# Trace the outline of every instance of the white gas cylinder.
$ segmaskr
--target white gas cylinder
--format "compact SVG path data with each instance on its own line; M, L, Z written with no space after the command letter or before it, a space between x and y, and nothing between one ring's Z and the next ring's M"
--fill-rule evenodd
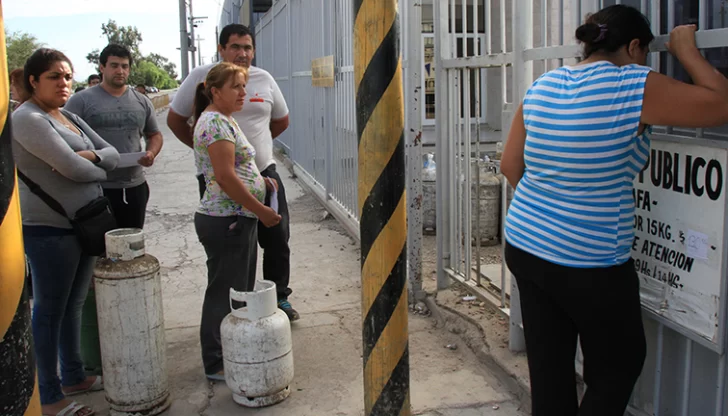
M99 333L105 391L111 416L150 416L159 414L171 405L166 368L166 348L159 261L154 257L145 253L143 233L141 229L127 229L110 230L105 236L108 257L99 259L94 271L94 276Z
M226 316L221 325L221 339L223 354L225 380L232 393L235 402L246 407L262 407L272 405L285 400L290 394L290 386L294 377L294 371L290 322L285 313L277 307L276 287L274 282L258 280L252 292L238 292L231 288L230 293L231 313ZM245 306L236 310L233 306L232 301L245 302Z

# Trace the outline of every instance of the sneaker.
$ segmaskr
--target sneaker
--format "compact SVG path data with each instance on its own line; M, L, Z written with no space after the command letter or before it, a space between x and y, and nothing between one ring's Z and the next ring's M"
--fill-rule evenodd
M207 379L211 381L225 381L224 370L222 370L217 373L213 374L206 374Z
M299 313L295 310L287 300L283 299L278 301L278 308L285 312L291 322L299 319L300 317Z

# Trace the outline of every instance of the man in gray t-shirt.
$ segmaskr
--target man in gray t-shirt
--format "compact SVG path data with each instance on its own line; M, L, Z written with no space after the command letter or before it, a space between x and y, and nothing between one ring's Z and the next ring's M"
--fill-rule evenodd
M101 84L84 90L72 96L64 108L82 118L98 134L106 141L116 148L120 154L144 152L135 165L130 167L121 167L109 172L107 180L102 183L104 194L111 202L119 227L124 228L143 228L149 194L149 188L146 182L143 167L150 167L161 150L163 142L163 138L157 124L155 110L149 98L126 85L133 59L128 49L121 45L110 44L100 54L100 70L103 76ZM142 151L141 138L146 138L146 146Z

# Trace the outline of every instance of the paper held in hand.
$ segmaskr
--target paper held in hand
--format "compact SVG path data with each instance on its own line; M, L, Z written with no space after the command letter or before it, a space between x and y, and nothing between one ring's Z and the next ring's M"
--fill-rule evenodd
M146 152L135 152L133 153L120 153L120 158L116 168L126 168L135 166L139 166L138 160L145 156Z
M278 205L277 192L278 191L274 190L271 192L270 199L270 206L277 214L278 212Z

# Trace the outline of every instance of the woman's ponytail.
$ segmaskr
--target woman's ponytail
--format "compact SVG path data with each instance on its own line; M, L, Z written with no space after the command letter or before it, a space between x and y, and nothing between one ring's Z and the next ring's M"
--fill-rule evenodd
M198 83L195 93L194 106L194 120L195 126L203 111L210 105L211 101L205 89L205 83Z

